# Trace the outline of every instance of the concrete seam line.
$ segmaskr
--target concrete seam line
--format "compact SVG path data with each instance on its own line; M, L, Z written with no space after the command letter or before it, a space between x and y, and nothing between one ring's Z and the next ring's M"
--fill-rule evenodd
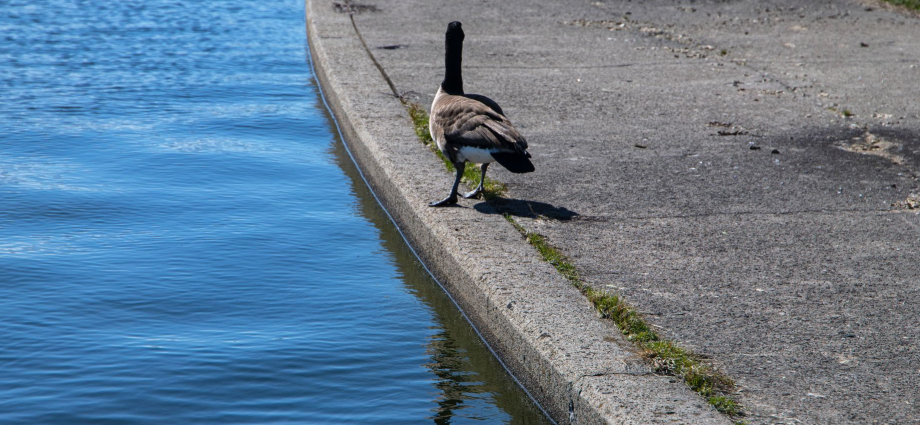
M320 1L306 0L309 41L318 83L325 89L326 101L340 125L347 147L373 190L425 264L472 321L493 350L553 418L563 423L729 423L682 384L651 374L634 353L608 338L612 330L609 323L600 320L585 298L532 250L499 214L485 214L470 208L431 210L425 201L441 190L430 185L445 175L436 158L419 148L402 104L383 88L388 85L367 55L366 47L358 38L350 18L318 5ZM482 255L481 245L489 245L488 255Z
M369 48L354 19L354 14L350 12L349 17L353 27L367 54L381 74L381 75L385 80L396 98L400 98L401 96L394 84L382 66L378 62Z

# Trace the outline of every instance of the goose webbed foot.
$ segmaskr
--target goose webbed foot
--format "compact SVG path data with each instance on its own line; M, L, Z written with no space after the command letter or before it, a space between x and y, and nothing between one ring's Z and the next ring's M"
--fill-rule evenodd
M456 193L451 194L451 195L440 201L430 203L428 207L438 207L455 205L458 200Z
M469 199L477 197L481 192L481 188L478 188L474 190L463 194L463 198Z
M465 162L461 162L457 163L453 163L456 170L456 174L455 179L448 197L440 201L434 202L429 204L430 207L438 207L454 205L457 203L458 197L457 198L458 188L459 184L462 177L465 166Z
M484 163L480 166L481 170L481 178L479 184L476 189L473 190L462 195L464 198L468 199L476 197L484 190L484 184L485 174L488 167L489 163Z

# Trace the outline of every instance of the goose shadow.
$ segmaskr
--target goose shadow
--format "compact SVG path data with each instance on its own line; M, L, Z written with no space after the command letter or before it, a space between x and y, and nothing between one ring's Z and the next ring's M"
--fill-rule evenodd
M489 214L508 214L515 217L534 218L542 217L562 221L568 221L575 217L579 216L579 214L564 207L558 207L544 202L513 199L498 198L476 204L473 208L480 213Z

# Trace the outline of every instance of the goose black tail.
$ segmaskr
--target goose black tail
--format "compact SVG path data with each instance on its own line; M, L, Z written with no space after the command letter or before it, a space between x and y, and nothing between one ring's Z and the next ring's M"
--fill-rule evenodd
M503 153L496 152L491 155L498 163L513 173L526 173L535 171L535 167L526 155L518 153Z

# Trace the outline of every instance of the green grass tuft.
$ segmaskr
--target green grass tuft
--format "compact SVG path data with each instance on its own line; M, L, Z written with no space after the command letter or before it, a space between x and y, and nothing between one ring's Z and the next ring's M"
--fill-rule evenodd
M428 114L426 113L424 109L417 104L413 103L407 103L406 105L409 113L414 125L414 130L417 136L424 144L428 145L433 144L433 139L431 138L428 126L429 120Z
M730 416L737 416L741 413L740 406L733 400L729 398L722 396L715 396L708 399L709 403L714 406L717 410Z
M628 340L632 341L638 344L643 344L660 340L658 336L639 316L639 315L616 295L601 291L586 286L581 289L593 304L602 317L613 320L621 330Z
M547 243L544 236L534 233L526 233L525 235L529 243L536 248L544 260L552 265L565 277L571 281L580 281L580 277L572 264L568 262L564 255L555 248Z
M833 106L828 106L830 107L826 107L826 109L837 114L846 118L850 117L855 116L855 113L854 113L848 109L843 109L841 110Z
M455 172L455 168L451 162L444 156L431 137L428 125L429 121L429 115L420 105L409 102L405 102L412 121L415 132L418 138L436 154L442 161L449 172ZM484 199L489 200L498 198L505 194L507 187L503 184L486 176L482 195ZM478 186L481 173L478 167L468 164L465 167L462 180L472 187Z
M905 7L911 9L920 11L920 0L883 0L891 4Z

